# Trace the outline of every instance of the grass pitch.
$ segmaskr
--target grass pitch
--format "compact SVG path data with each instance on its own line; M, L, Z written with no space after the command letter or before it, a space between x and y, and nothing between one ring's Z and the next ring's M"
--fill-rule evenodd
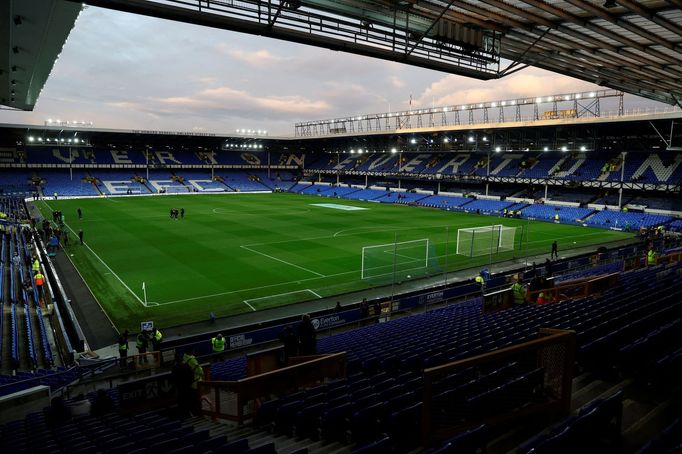
M362 247L428 238L441 270L447 265L448 271L489 264L490 256L471 258L456 255L456 231L460 228L502 224L527 229L527 242L523 246L523 254L549 253L551 241L558 240L559 251L625 239L629 234L607 230L416 208L398 205L362 202L283 193L275 194L199 195L67 200L39 202L38 206L50 220L49 210L61 209L72 234L67 252L93 293L118 328L136 331L143 320L154 320L158 326L178 325L207 319L209 311L224 316L329 296L370 287L371 283L361 279ZM170 208L185 208L185 219L170 220ZM519 250L494 256L493 261L505 260L522 254ZM325 203L365 209L347 210L314 205ZM84 231L85 246L77 245L77 233L80 228ZM76 215L79 207L84 211L82 221ZM146 306L142 283L146 288Z

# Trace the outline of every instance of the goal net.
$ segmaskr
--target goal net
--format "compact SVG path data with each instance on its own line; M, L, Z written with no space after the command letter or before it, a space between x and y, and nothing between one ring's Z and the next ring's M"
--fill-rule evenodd
M516 227L509 227L502 225L492 225L479 227L458 229L457 236L456 254L472 257L510 251L514 250Z
M397 282L426 276L432 273L437 265L437 259L432 249L432 244L428 238L368 246L362 248L362 256L361 279L378 283L395 281Z

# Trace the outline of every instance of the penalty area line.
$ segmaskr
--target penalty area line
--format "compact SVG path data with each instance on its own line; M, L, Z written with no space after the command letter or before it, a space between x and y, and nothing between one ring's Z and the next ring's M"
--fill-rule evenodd
M282 293L247 299L242 301L244 303L250 307L253 311L257 311L248 301L254 301L267 299L271 299L271 298L299 293L303 293L308 292L320 299L323 297L314 291L310 289L306 288L306 289L297 290L289 292Z
M309 273L314 274L320 277L326 277L325 275L298 265L294 264L278 258L253 249L246 245L242 245L239 247L252 252L264 256L273 260L278 261L287 265L300 269Z

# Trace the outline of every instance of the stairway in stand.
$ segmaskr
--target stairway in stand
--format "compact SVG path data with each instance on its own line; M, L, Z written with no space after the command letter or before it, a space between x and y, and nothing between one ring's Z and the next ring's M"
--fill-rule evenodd
M195 428L195 432L208 429L212 437L225 435L229 443L230 442L241 439L247 439L250 448L256 448L270 443L274 443L275 449L278 454L288 454L306 448L309 454L338 454L350 452L353 446L347 446L337 442L314 441L310 439L298 439L284 435L276 435L263 430L255 429L248 425L239 426L235 423L213 421L205 417L193 417L187 421Z

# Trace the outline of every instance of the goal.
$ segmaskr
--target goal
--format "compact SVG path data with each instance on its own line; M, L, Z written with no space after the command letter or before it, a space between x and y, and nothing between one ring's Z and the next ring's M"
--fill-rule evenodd
M456 254L472 257L510 251L514 250L516 227L509 227L502 225L492 225L479 227L458 229L457 238Z
M361 279L366 280L390 280L394 278L398 281L424 276L428 274L432 261L431 244L428 238L368 246L362 248L362 256Z

